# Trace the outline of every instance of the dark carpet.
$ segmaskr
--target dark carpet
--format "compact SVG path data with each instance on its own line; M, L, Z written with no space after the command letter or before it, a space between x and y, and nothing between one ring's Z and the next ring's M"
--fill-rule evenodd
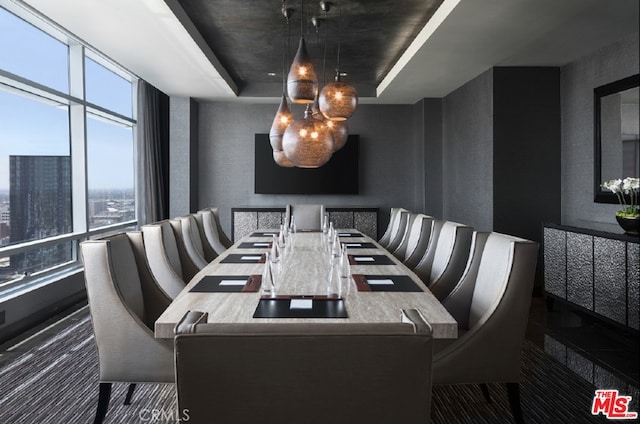
M98 362L88 310L84 308L62 322L53 334L41 336L26 349L24 344L1 353L5 360L0 362L0 423L54 424L69 423L93 423L98 391ZM524 418L526 423L593 423L608 422L603 416L592 416L590 410L594 392L593 386L556 361L528 340L524 346L521 397ZM493 401L490 405L485 401L478 386L435 386L433 392L431 422L439 424L474 423L513 423L508 405L505 385L489 384ZM115 384L105 423L176 423L175 411L177 407L173 385L139 385L130 406L123 405L127 384Z

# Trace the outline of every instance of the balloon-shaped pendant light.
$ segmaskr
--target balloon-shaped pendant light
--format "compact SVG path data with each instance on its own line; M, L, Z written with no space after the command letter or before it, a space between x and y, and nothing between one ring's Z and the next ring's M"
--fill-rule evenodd
M319 95L319 108L323 115L328 119L336 121L343 121L352 116L357 107L358 101L358 96L355 88L351 85L340 80L340 72L338 71L335 78L335 81L324 86Z
M287 158L283 150L278 151L274 150L273 153L273 157L276 164L282 167L294 167L293 163Z
M327 119L338 121L343 121L352 116L356 109L358 102L358 96L354 87L340 79L343 75L340 68L341 27L341 8L338 2L339 17L338 22L338 43L335 81L324 86L319 95L319 106L320 110Z
M347 122L346 120L340 121L334 121L326 119L325 123L329 129L333 137L334 141L334 145L333 150L334 152L341 149L346 143L348 139L349 132Z
M283 149L286 156L291 162L295 166L303 168L316 168L322 166L329 160L333 153L334 143L333 136L324 122L317 120L313 118L310 105L308 105L304 115L304 119L293 122L286 130L283 139Z

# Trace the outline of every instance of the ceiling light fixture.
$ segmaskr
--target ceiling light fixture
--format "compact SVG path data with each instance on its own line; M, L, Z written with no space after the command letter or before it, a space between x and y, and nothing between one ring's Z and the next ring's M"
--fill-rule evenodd
M286 130L283 137L283 150L287 158L296 166L302 168L316 168L322 166L331 158L334 147L334 139L326 124L322 121L313 118L310 104L308 104L304 114L304 119L293 122Z
M309 104L313 102L317 95L318 91L318 81L313 64L309 55L304 38L304 13L303 6L304 0L301 0L300 4L301 16L301 24L300 39L298 49L290 68L287 81L287 88L289 97L293 103Z
M282 68L282 77L283 91L279 107L274 119L269 133L270 143L272 147L274 160L280 167L293 167L294 165L287 158L283 151L282 144L284 132L293 120L293 116L289 108L286 96L286 82L285 78L286 62L286 46L285 42L288 38L287 35L289 27L289 19L295 10L286 7L285 1L283 0L282 13L285 19L285 30L283 30Z
M349 132L346 119L352 115L357 105L357 93L351 85L340 81L340 77L347 74L340 71L340 43L341 11L338 26L338 43L336 71L336 81L325 86L322 91L323 95L318 95L318 79L307 49L304 37L304 27L305 17L303 12L304 0L300 0L301 20L300 42L285 83L284 76L286 59L283 47L283 94L269 133L274 161L279 165L285 167L316 168L325 164L331 157L333 153L343 147L347 141ZM288 105L286 93L292 103L307 104L303 119L294 121ZM317 32L334 3L327 1L320 1L320 8L325 14L325 18L312 17L311 21ZM286 0L282 1L282 11L289 29L289 17L293 14L293 9L286 7ZM323 80L326 59L327 39L327 32L325 32L323 66Z
M358 96L354 86L340 80L342 74L340 68L341 27L341 23L342 17L340 3L338 3L339 18L338 23L338 44L335 81L324 86L319 95L319 106L320 110L325 117L331 120L338 121L343 121L352 116L357 107L358 101Z

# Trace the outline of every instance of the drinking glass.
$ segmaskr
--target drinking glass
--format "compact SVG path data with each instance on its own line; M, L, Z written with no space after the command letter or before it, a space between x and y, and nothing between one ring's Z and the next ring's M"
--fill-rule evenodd
M273 278L272 267L272 263L270 257L270 253L266 251L265 256L265 266L263 270L261 286L263 295L268 295L275 296L275 287Z
M341 283L340 271L340 267L339 260L332 260L331 263L330 272L327 281L327 296L336 297L340 297Z

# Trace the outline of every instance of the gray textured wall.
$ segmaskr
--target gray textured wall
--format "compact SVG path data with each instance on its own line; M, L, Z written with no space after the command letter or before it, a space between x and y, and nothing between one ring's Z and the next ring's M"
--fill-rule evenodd
M542 238L541 227L542 222L560 222L560 168L560 69L556 67L496 67L493 71L493 198L493 230L522 237L540 242Z
M442 158L443 202L443 218L473 226L476 230L491 231L493 227L493 78L493 70L489 70L446 96L443 101L443 153Z
M219 206L223 228L229 233L231 222L231 208L245 206L283 206L288 203L323 203L328 206L364 206L381 208L380 226L383 230L388 220L388 208L400 206L413 209L422 204L421 198L416 201L415 188L415 167L414 107L410 105L359 105L353 117L349 119L350 133L360 135L360 189L358 195L274 195L254 194L254 133L268 133L277 105L271 104L249 104L218 102L201 102L199 110L199 207ZM301 109L297 106L294 111L297 118L301 118Z
M423 130L424 156L423 160L425 168L424 176L425 180L424 189L425 206L424 211L427 214L440 219L443 215L443 107L443 100L436 98L429 98L421 100L421 107Z
M198 103L190 98L178 97L170 97L170 128L169 143L170 147L169 170L170 174L169 197L169 217L175 217L196 211L198 203L198 189L199 183L198 178Z
M594 172L593 167L594 155L593 140L594 134L593 125L594 109L593 89L597 87L629 76L639 72L638 41L638 33L628 37L565 66L561 70L562 128L562 185L561 189L562 201L562 224L583 227L593 227L606 228L613 231L619 231L614 214L620 208L616 205L593 203Z

